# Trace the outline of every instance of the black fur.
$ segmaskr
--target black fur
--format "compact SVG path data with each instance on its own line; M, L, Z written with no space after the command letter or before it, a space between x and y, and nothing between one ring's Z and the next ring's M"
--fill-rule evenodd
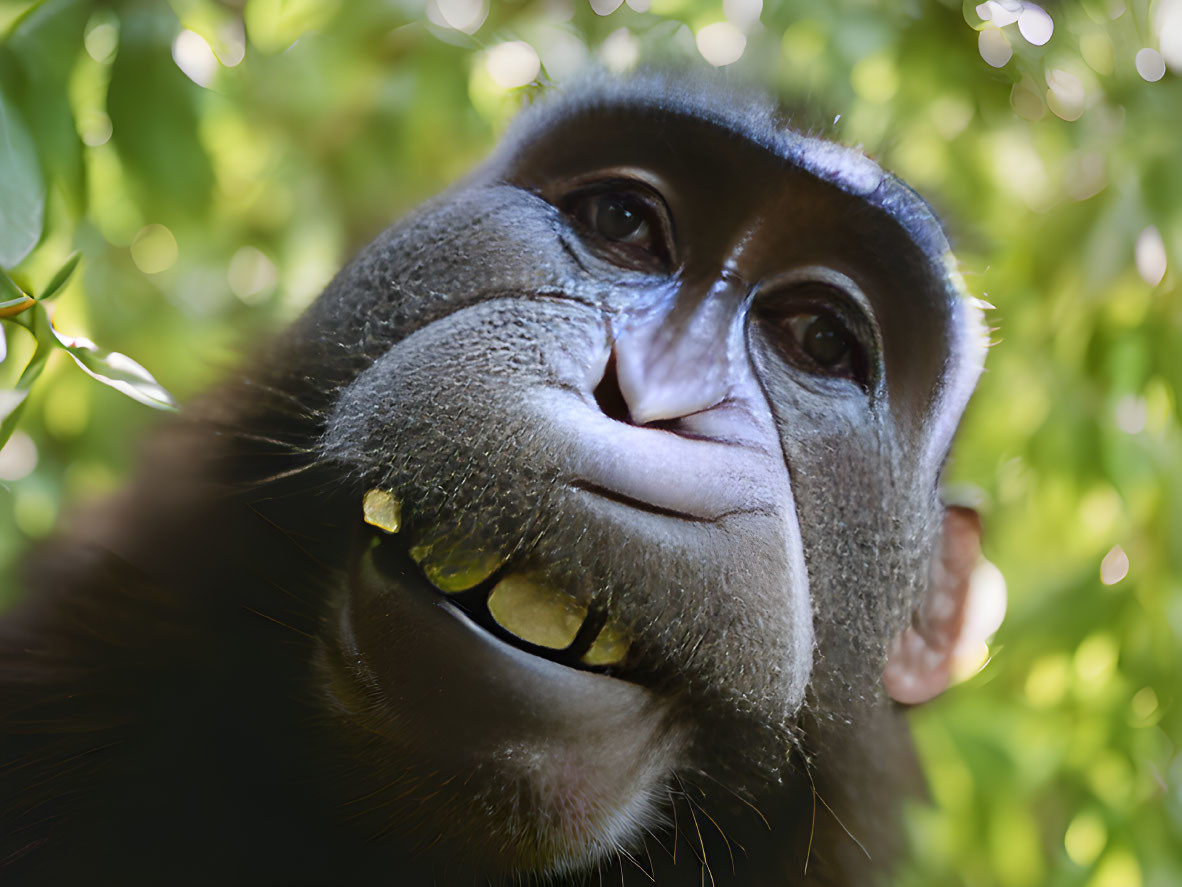
M576 261L554 243L555 213L521 188L495 184L505 167L565 121L621 107L632 116L703 120L830 185L849 212L903 233L911 251L865 249L868 261L926 281L913 295L958 317L969 315L956 279L945 274L946 241L925 203L877 167L785 129L768 104L647 76L624 82L596 80L528 110L486 167L379 238L339 274L316 305L237 378L202 398L153 438L135 482L117 500L75 516L69 528L29 557L23 602L0 623L0 876L5 884L248 884L485 883L476 849L500 840L448 794L456 789L388 743L375 700L335 681L330 663L343 657L341 596L362 493L375 484L419 491L420 511L461 540L475 514L490 545L583 578L592 596L602 593L614 563L627 562L647 581L690 587L709 578L709 563L663 559L601 528L543 520L564 506L548 492L562 453L507 401L498 423L474 422L499 395L474 393L478 406L430 400L437 374L558 373L541 355L598 329L575 298L595 288L574 282ZM939 519L934 485L903 442L874 438L869 448L905 455L867 458L866 442L846 438L831 406L806 393L776 395L776 420L790 465L815 614L814 676L802 711L779 712L774 678L759 674L719 687L738 666L721 651L704 650L690 674L679 665L646 678L697 726L685 764L665 782L650 832L587 871L547 878L525 872L509 882L667 884L728 883L865 884L899 852L898 800L920 784L902 713L884 701L878 684L888 640L905 622L923 588ZM540 300L525 321L504 318L503 350L464 351L464 338L424 344L421 358L402 366L394 346L451 318L488 313L525 290ZM638 633L660 649L715 604L688 596L659 604L622 602ZM769 353L753 356L770 391L796 391ZM975 328L958 321L938 346L962 358ZM388 414L413 390L421 411ZM752 540L752 575L761 569L759 540ZM809 473L809 465L841 465L842 472ZM794 430L803 422L828 430L811 436ZM942 381L926 398L951 397ZM509 789L490 776L479 790Z

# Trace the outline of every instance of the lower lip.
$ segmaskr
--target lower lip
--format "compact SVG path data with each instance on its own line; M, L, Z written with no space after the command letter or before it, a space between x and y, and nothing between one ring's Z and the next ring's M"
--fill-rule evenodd
M415 718L417 727L454 746L455 736L470 733L474 724L508 738L530 739L547 730L564 733L591 719L614 721L650 710L658 703L652 693L638 685L609 676L573 669L514 648L477 625L415 575L389 577L375 568L372 550L365 550L355 562L343 641L348 660L359 663L378 685L383 699L400 714Z

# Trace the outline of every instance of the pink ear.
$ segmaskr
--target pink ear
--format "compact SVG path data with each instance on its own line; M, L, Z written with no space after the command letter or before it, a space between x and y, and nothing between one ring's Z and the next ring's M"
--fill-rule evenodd
M977 513L969 508L950 506L946 508L940 550L933 562L930 589L913 616L911 626L893 639L883 675L884 686L891 697L904 704L919 704L937 696L951 684L954 664L958 656L982 644L998 627L1005 609L1004 590L1000 600L974 601L973 572L981 558L980 544L981 526ZM984 593L997 596L997 584L990 584Z

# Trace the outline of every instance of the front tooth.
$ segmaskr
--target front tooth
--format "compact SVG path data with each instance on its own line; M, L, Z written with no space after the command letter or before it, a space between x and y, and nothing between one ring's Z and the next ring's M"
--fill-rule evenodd
M366 492L363 498L363 514L365 522L370 524L390 534L397 534L401 527L401 502L394 494L386 490L375 488Z
M548 586L540 585L521 575L514 575L503 578L489 595L487 606L495 621L508 632L532 644L552 649L565 649L573 642L587 616L588 608L563 592Z
M609 618L581 659L584 664L592 666L605 666L617 664L623 660L627 654L630 644L630 639L628 633L617 621Z
M409 549L410 556L422 567L424 575L440 591L450 594L468 590L484 582L502 566L504 560L500 554L479 549L466 549L458 546L442 552L436 550L439 546L427 545L416 545Z

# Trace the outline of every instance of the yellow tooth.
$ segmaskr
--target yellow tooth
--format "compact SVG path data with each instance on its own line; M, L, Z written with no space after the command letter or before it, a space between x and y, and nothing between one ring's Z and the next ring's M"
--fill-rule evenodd
M630 639L625 629L613 619L609 619L590 646L580 659L585 665L598 666L616 665L623 660L627 654L630 644Z
M390 534L396 534L401 529L401 502L394 494L388 491L375 488L366 492L363 498L363 513L365 522L374 526Z
M454 548L445 552L438 552L432 545L417 545L409 548L409 554L422 568L425 576L436 588L445 593L457 593L472 588L488 579L503 563L503 559L498 553L475 549L469 550Z
M552 649L564 649L572 643L587 616L587 606L578 602L564 592L538 584L523 576L507 576L498 583L489 596L487 604L491 615L501 627L527 642Z

